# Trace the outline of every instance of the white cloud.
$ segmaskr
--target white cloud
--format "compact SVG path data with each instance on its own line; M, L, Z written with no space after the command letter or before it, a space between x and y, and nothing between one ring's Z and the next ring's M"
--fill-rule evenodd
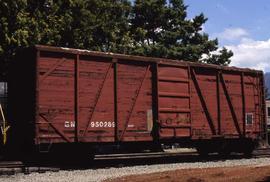
M228 28L223 31L224 32L214 34L214 36L218 37L219 40L227 42L225 45L226 48L233 51L234 55L231 59L232 61L230 65L233 66L248 68L266 71L266 72L270 72L270 38L267 40L263 40L261 41L252 39L250 35L247 30L243 29L243 28L238 27L236 28Z
M224 32L214 34L213 37L216 37L221 40L233 41L241 39L248 36L249 34L245 29L241 28L228 28L223 31Z
M243 67L257 69L269 72L270 70L270 39L263 41L258 41L248 38L242 38L241 42L237 45L230 45L224 46L227 48L233 51L234 55L232 58L231 66Z

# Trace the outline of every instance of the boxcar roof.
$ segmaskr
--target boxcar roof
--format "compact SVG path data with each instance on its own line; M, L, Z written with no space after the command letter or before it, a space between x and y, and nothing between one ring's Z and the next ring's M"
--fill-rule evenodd
M43 51L56 52L80 55L87 55L92 56L109 58L116 59L128 60L133 61L137 61L152 62L160 64L165 64L177 66L182 66L201 67L210 68L231 71L250 72L254 73L263 74L263 71L246 68L242 68L227 66L222 66L211 64L192 62L180 60L175 60L163 58L146 57L142 56L138 56L121 54L109 52L103 52L93 51L82 49L67 48L63 47L59 47L40 45L34 45L37 50Z

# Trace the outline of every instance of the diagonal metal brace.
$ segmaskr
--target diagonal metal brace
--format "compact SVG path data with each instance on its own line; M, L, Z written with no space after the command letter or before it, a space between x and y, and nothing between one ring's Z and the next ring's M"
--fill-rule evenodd
M55 131L57 133L68 142L72 142L70 138L69 140L68 136L67 138L64 133L60 130L51 122L42 114L39 114L39 116L51 126Z
M200 99L201 104L205 112L205 116L206 115L209 126L213 135L216 135L216 131L212 117L210 113L206 104L206 102L203 95L199 85L198 82L194 68L192 69L191 70L191 76L195 86L197 92Z
M121 133L120 138L119 136L119 140L120 142L123 138L128 126L128 124L132 115L134 109L139 96L140 92L142 89L143 84L146 77L149 69L150 67L150 65L148 65L145 72L144 71L144 75L140 83L140 85L137 91L135 96L135 100L133 102L131 106L131 108L126 120L125 124L124 129Z
M40 84L39 82L40 85L52 72L66 60L67 59L63 58L60 60L49 69L44 75L40 76L40 82L39 80Z
M102 81L102 82L97 92L94 103L93 110L91 113L89 118L85 129L82 135L80 136L83 137L85 136L90 124L97 106L99 100L103 89L106 81L108 77L111 67L112 69L112 64L114 63L110 63L109 67L107 69L103 80Z
M235 110L232 103L231 98L228 92L225 81L224 80L223 74L221 73L220 72L220 77L222 85L226 98L227 101L232 115L234 124L237 131L240 136L242 136L241 129L240 129L238 120L236 115Z

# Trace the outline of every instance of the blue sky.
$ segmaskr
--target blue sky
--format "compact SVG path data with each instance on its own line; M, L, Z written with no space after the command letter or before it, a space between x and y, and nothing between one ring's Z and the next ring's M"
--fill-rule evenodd
M203 27L205 32L209 34L211 38L218 38L221 46L224 46L232 50L234 54L231 65L234 66L260 69L270 73L270 0L184 0L185 4L188 5L188 18L194 17L202 12L208 19L207 23Z

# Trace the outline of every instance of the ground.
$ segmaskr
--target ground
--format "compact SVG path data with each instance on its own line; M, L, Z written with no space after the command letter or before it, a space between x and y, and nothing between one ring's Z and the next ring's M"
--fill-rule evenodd
M118 182L122 181L137 182L180 182L236 182L265 182L270 181L270 166L253 167L243 166L239 166L237 167L215 168L191 169L186 169L157 173L137 175L133 175L119 178L110 180L107 180L107 182Z

